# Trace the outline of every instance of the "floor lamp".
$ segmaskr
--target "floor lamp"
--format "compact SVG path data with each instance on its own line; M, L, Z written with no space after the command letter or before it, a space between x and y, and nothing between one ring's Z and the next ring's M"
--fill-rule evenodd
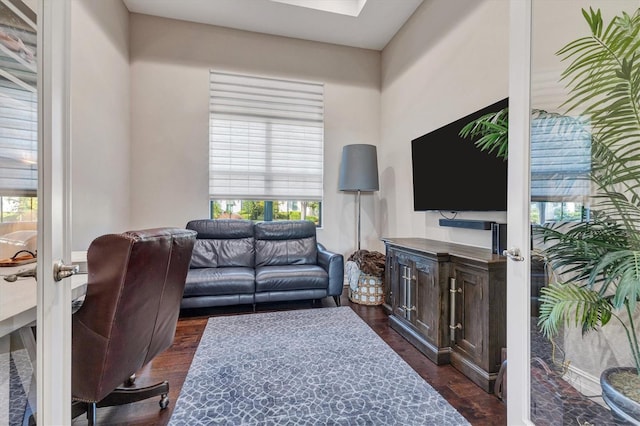
M361 234L361 192L371 192L379 190L376 146L365 144L352 144L343 147L339 179L339 190L346 191L357 192L358 215L357 220L357 236L358 244L357 249L360 250Z

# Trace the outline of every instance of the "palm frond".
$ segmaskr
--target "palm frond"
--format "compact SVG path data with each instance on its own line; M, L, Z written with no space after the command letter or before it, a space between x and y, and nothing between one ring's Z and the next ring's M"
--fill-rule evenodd
M612 284L617 286L614 296L612 300L612 304L615 309L622 309L627 301L635 302L640 296L640 251L626 250L619 250L621 251L610 252L603 256L601 260L591 273L595 276L606 271L605 278L605 288ZM600 294L604 296L606 293L601 289ZM633 302L631 306L636 305Z
M507 159L508 155L508 107L499 111L486 114L472 121L464 126L459 133L461 137L475 139L474 143L480 150L495 154L499 158Z
M561 325L570 325L581 327L583 333L594 330L608 323L612 316L611 305L595 291L569 283L559 284L550 285L541 289L539 316L538 325L545 336L550 337L557 335Z

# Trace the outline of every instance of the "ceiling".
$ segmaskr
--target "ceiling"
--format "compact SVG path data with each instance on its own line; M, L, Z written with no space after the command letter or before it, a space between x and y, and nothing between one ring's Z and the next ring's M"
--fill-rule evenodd
M130 12L196 22L249 31L363 48L381 51L424 0L122 0Z

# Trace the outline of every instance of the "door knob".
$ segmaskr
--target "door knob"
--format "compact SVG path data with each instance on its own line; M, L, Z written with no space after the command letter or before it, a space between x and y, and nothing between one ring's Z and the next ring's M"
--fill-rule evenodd
M60 281L65 278L69 277L79 272L79 265L68 265L64 264L62 260L58 260L54 265L53 272L54 279L56 282Z
M524 261L524 257L522 256L521 255L520 249L515 247L511 248L503 251L503 255L507 257L509 259L516 261Z

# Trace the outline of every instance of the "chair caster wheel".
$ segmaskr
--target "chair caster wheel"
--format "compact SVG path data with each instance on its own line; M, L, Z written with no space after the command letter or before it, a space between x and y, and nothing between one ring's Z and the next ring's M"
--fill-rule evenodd
M164 395L161 395L161 398L159 402L159 405L161 409L166 409L168 406L170 401L167 395L166 394L162 394Z

